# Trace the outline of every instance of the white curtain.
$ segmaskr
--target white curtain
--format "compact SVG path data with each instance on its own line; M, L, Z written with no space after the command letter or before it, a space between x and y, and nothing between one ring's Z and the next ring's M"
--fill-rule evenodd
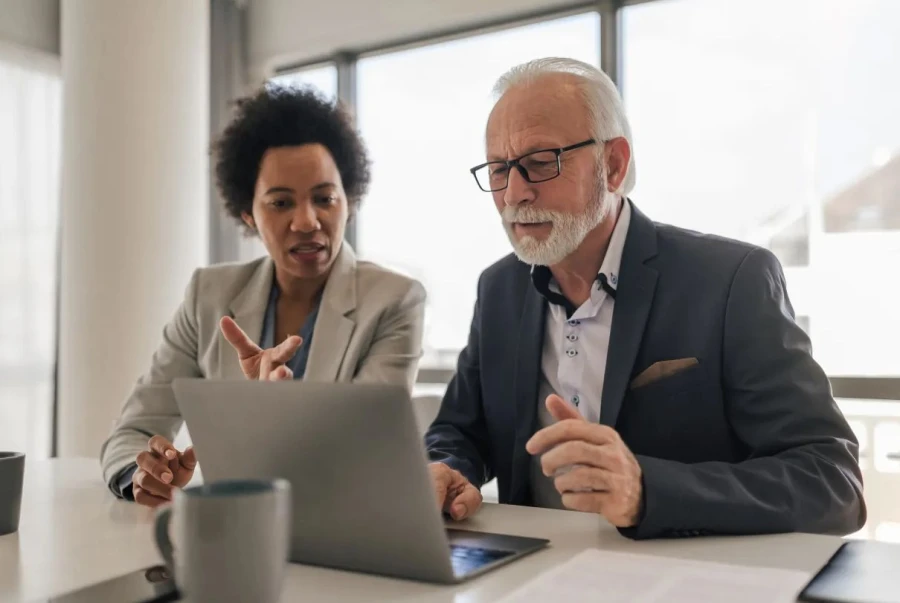
M50 456L52 443L56 341L57 251L59 212L59 171L61 108L61 87L58 57L47 56L7 45L0 45L0 450L23 451L33 459Z

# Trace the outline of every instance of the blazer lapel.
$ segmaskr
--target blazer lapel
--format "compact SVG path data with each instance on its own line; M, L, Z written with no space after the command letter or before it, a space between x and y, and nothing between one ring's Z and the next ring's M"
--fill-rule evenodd
M537 416L538 393L541 370L540 366L545 325L547 302L534 288L526 271L523 288L523 308L518 330L515 348L516 352L513 406L515 410L515 437L513 457L513 468L510 487L510 500L514 503L523 503L527 497L526 487L528 482L530 457L525 448L525 444L535 431Z
M266 307L268 303L274 277L274 264L270 257L266 257L261 260L245 286L229 305L229 314L248 336L253 341L258 344L260 340ZM219 331L218 335L219 351L219 364L221 377L225 379L244 379L236 352Z
M636 359L653 299L658 275L656 270L646 265L646 261L657 254L657 236L654 224L632 204L632 216L624 248L614 309L601 402L601 424L615 426L624 398L626 387Z
M357 308L356 270L357 260L354 252L349 244L344 240L323 291L304 378L305 381L331 382L337 381L347 348L352 334L355 328L355 321L348 316Z

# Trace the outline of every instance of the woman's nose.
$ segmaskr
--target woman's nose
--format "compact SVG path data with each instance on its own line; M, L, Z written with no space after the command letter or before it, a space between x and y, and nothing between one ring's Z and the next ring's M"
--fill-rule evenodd
M311 203L302 203L297 205L293 213L291 225L291 229L296 232L312 232L320 229L319 221L315 209Z

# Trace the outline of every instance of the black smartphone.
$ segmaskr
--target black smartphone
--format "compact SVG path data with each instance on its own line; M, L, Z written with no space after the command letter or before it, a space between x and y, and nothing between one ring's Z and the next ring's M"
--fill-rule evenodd
M853 540L843 543L830 560L813 578L798 597L799 601L813 603L900 603L900 581L896 578L900 567L900 546L890 543L874 541Z
M166 567L161 565L157 565L146 568L49 599L46 603L97 603L106 602L129 603L161 603L179 601L180 597L173 578Z

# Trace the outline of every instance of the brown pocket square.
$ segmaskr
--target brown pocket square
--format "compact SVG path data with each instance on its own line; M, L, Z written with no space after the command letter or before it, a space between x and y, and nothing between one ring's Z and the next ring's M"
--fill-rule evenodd
M697 358L684 358L680 359L658 361L643 371L631 381L630 389L636 389L650 384L665 378L670 377L700 363Z

